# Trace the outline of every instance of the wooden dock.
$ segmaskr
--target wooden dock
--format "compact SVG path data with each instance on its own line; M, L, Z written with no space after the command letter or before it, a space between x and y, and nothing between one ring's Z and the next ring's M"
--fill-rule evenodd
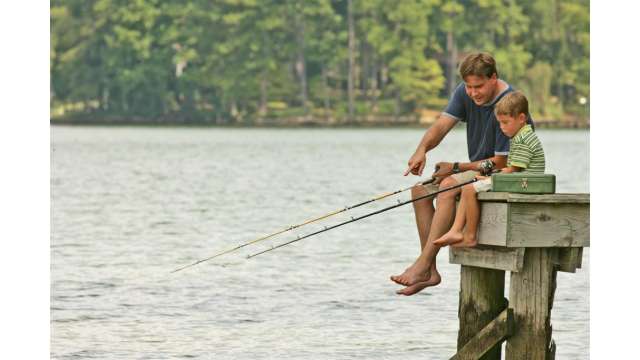
M458 351L451 359L501 360L501 343L506 340L505 360L555 359L555 343L552 339L551 314L555 292L557 271L574 273L581 267L582 249L590 244L590 194L556 194L536 195L490 192L478 194L481 205L481 218L478 236L479 245L474 248L450 248L449 254L450 262L461 265L461 281L459 307L459 329L457 347ZM511 271L509 299L504 299L505 271Z

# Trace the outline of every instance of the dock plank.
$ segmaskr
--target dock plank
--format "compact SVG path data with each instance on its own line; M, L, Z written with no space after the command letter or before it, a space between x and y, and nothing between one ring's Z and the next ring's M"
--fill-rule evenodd
M479 201L490 202L508 202L512 203L516 202L535 203L562 203L585 204L590 204L590 193L567 193L545 194L526 194L502 192L484 192L478 194Z
M590 212L589 205L581 204L570 204L564 203L558 204L536 203L514 203L509 205L509 219L507 232L507 247L588 247L590 243Z
M517 272L523 269L524 248L509 248L483 245L479 245L473 248L460 248L450 247L449 252L449 262L453 264L457 264L477 267Z

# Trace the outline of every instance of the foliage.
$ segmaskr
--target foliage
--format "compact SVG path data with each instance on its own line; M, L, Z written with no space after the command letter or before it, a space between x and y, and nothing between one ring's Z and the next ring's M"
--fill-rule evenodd
M243 121L253 118L317 113L346 116L348 71L347 0L193 0L188 2L172 0L51 0L51 49L50 53L52 109L79 112L143 117L151 120L163 117L197 118L206 121ZM459 82L459 76L446 71L450 58L457 62L471 51L488 51L496 57L500 77L527 93L536 117L563 117L563 110L582 109L578 104L580 97L589 97L589 0L402 0L353 0L356 36L355 63L356 115L410 115L423 108L438 108L448 97L447 78Z

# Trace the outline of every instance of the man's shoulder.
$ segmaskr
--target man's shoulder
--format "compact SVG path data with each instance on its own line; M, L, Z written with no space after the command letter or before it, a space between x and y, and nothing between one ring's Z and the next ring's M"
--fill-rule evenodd
M495 106L500 99L501 99L507 94L511 92L516 91L515 90L510 84L505 81L501 79L499 79L498 95L488 104L485 105L488 106Z
M453 91L445 108L443 114L456 120L457 121L466 121L467 119L469 105L471 100L468 96L464 88L464 84L462 81Z
M454 89L452 94L454 98L459 97L464 98L462 99L467 98L470 100L465 90L465 84L462 80Z
M499 79L504 87L503 88L506 93L511 92L516 90L512 85L504 80L500 79Z

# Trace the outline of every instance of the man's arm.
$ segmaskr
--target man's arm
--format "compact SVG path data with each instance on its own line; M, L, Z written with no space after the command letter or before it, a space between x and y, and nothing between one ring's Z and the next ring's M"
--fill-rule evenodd
M467 171L467 170L480 171L480 165L483 161L487 160L491 160L494 164L494 169L501 169L505 167L507 160L507 156L503 155L494 155L493 157L486 159L476 161L472 162L459 162L459 168L460 172ZM453 174L453 163L449 162L437 162L438 171L433 174L434 177L444 177Z
M411 173L415 175L421 176L425 165L426 165L426 153L428 152L437 146L451 129L456 125L457 120L441 113L438 119L426 132L420 142L415 152L408 161L408 167L404 174L405 176Z

